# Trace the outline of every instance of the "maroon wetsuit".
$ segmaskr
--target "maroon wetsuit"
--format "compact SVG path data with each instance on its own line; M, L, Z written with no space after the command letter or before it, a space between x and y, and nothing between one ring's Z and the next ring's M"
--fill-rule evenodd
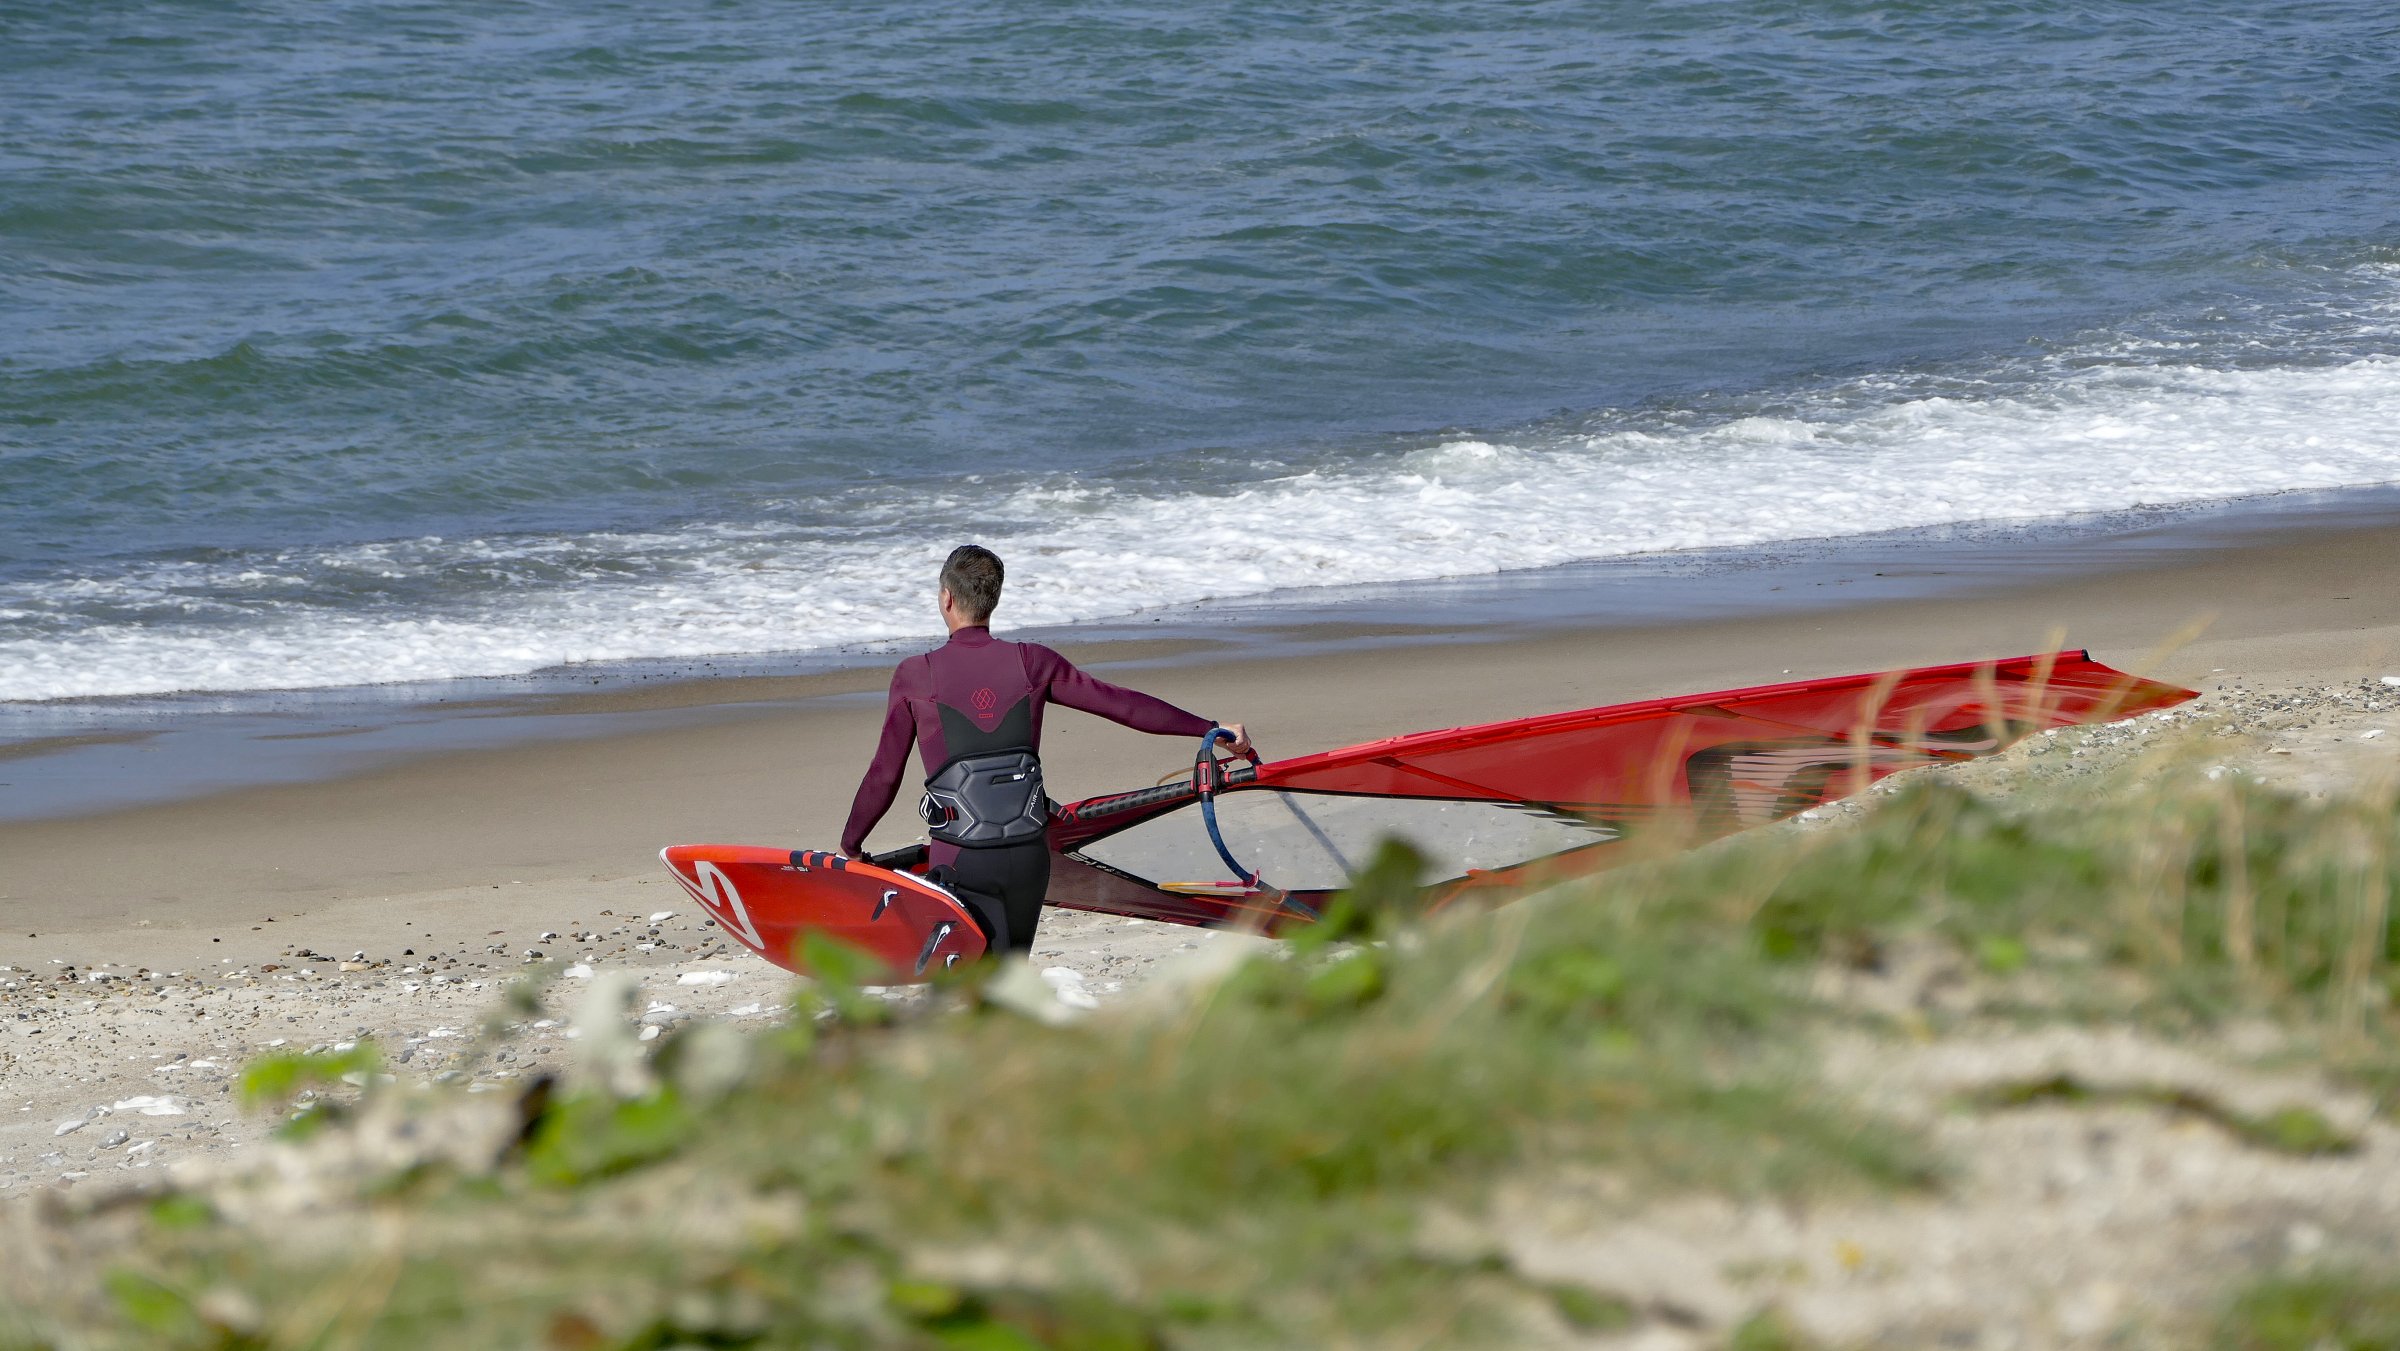
M1038 750L1045 705L1054 701L1148 733L1198 738L1213 724L1159 699L1095 679L1046 646L994 639L985 625L957 629L943 647L904 660L894 673L877 752L858 790L841 841L844 854L860 856L867 833L891 806L902 778L912 739L929 778L955 757L1012 749ZM1029 949L1047 879L1049 853L1044 843L989 849L966 849L934 840L928 860L933 867L950 869L960 888L997 895L1007 913L1006 947Z

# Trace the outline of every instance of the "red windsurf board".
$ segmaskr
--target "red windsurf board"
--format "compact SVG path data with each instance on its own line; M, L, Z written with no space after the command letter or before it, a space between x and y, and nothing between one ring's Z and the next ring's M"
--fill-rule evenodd
M886 967L888 984L929 980L943 970L981 957L986 943L975 921L950 893L926 879L834 853L753 846L703 844L671 846L660 852L672 876L728 934L773 964L807 975L798 947L803 934L812 930L872 955Z

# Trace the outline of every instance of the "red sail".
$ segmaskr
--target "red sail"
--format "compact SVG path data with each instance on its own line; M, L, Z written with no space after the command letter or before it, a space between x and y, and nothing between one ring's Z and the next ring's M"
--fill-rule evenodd
M1279 927L1310 905L1332 892L1388 836L1406 837L1432 860L1432 885L1455 891L1605 867L1619 842L1665 815L1700 838L1731 833L1841 798L1899 770L1983 756L2045 729L2110 720L2187 701L2195 692L2125 674L2074 652L1815 680L1599 708L1402 736L1235 771L1216 799L1226 845L1260 878L1256 889L1232 878L1206 834L1193 784L1101 796L1061 809L1049 833L1057 858L1049 899L1055 905L1201 925Z

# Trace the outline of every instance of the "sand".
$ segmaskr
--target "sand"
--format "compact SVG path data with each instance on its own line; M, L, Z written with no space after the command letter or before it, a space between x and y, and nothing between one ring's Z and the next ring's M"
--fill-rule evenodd
M461 1056L511 978L556 967L637 974L648 1020L779 1017L791 979L728 943L656 865L659 845L702 840L830 847L875 734L880 678L733 679L554 703L564 712L636 711L663 702L716 706L695 725L420 758L333 782L245 790L73 819L0 826L0 1191L72 1183L241 1149L271 1126L236 1109L231 1077L262 1049L328 1047L372 1036L407 1076L459 1075L495 1086L554 1066L566 1053L565 1010L582 975L557 976L550 1026L531 1020L498 1055L467 1066ZM1297 754L1404 731L1790 678L2084 646L2104 662L2212 690L2212 704L2263 734L2245 750L2260 774L2308 789L2400 764L2400 689L2379 682L2400 672L2400 527L2290 533L2248 547L2156 567L1980 595L1763 618L1508 637L1397 635L1380 644L1325 654L1228 661L1169 644L1078 651L1106 673L1224 721L1245 720L1270 756ZM1034 961L1085 997L1106 1001L1141 983L1161 960L1241 938L1051 911ZM1045 753L1060 798L1148 783L1188 763L1189 749L1061 712ZM879 848L911 839L905 812L895 812L874 839ZM2029 782L2052 770L2028 747L2007 760Z

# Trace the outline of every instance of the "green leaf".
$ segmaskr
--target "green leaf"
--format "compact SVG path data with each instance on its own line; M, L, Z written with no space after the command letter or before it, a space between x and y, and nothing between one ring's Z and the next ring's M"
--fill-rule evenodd
M1288 931L1293 946L1305 952L1342 940L1370 940L1389 933L1422 914L1427 900L1423 883L1430 866L1424 855L1404 839L1386 836L1366 863L1353 874L1348 887L1331 897L1317 922Z
M2358 1148L2358 1141L2335 1126L2320 1113L2306 1106L2288 1105L2261 1117L2249 1119L2239 1124L2238 1131L2245 1139L2278 1152L2301 1156L2309 1156L2350 1153Z
M1309 975L1304 985L1305 997L1310 1005L1321 1010L1356 1007L1372 1001L1382 994L1385 984L1385 957L1377 949L1363 949L1329 962Z
M898 1312L916 1321L930 1321L948 1317L958 1312L965 1303L965 1296L956 1288L935 1281L901 1279L892 1281L887 1288L887 1302Z
M121 1268L109 1272L104 1279L104 1285L111 1299L124 1315L145 1329L169 1338L188 1339L197 1336L203 1328L189 1300L180 1292L148 1276Z
M1562 1318L1571 1326L1582 1332L1612 1332L1627 1329L1636 1321L1634 1308L1621 1298L1571 1284L1554 1284L1543 1287Z
M1727 1343L1727 1351L1804 1351L1812 1344L1780 1314L1771 1309L1755 1314L1737 1327Z
M254 1060L243 1069L239 1082L240 1097L246 1106L278 1106L308 1089L340 1083L345 1075L356 1073L370 1075L381 1069L382 1060L372 1041L361 1040L347 1051L314 1053L277 1053Z
M890 1008L884 1001L865 995L861 987L891 980L893 974L883 960L864 949L813 929L804 932L796 945L797 965L815 981L815 988L799 995L804 1004L812 998L833 1009L845 1023L876 1025L889 1020Z
M663 1088L649 1096L621 1102L603 1093L580 1094L548 1111L527 1150L527 1169L536 1179L553 1185L570 1186L625 1171L673 1153L688 1137L697 1122L672 1088Z
M158 1228L168 1230L187 1230L205 1227L215 1222L218 1217L214 1207L204 1199L187 1193L176 1193L159 1198L150 1205L148 1213L151 1223Z
M2024 942L2014 937L1997 934L1986 934L1978 940L1976 946L1976 959L1988 973L2004 975L2022 969L2028 960L2028 952Z

